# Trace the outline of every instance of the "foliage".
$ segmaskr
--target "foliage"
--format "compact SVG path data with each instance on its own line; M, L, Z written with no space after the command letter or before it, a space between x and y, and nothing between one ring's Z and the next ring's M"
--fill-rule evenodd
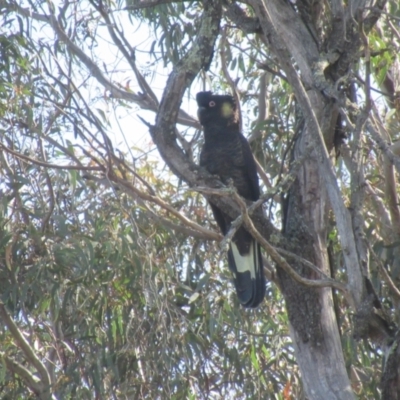
M142 120L152 120L172 68L179 66L201 30L202 2L143 1L115 2L21 2L10 0L2 2L2 29L0 33L0 169L0 288L2 316L8 315L28 344L28 351L6 323L0 328L0 392L3 399L53 398L68 399L139 398L150 399L257 398L286 399L304 396L283 297L270 266L267 299L259 309L249 312L238 307L223 253L215 240L221 239L204 198L166 164ZM196 162L201 140L193 106L194 93L206 86L215 92L236 91L241 101L243 126L257 159L266 172L263 189L272 191L291 172L292 150L304 123L297 100L283 71L258 31L247 30L224 16L210 69L197 77L183 102L178 119L177 142L187 158ZM398 172L390 176L384 155L370 132L357 137L350 134L335 165L337 179L345 204L350 204L354 193L352 156L356 148L362 152L365 194L361 209L367 241L376 255L369 261L370 279L392 321L398 322L396 297L382 273L382 267L397 285L400 276L399 237L393 194L398 188ZM399 10L394 0L369 35L370 70L366 69L369 60L362 53L352 71L352 88L361 107L371 98L375 102L371 120L378 120L386 142L399 141L398 86L389 94L388 77L398 76ZM362 399L379 398L383 351L379 344L354 340L352 316L345 297L334 291L346 367L355 392ZM347 280L339 237L333 215L329 223L329 249L336 280ZM266 214L276 228L281 229L281 193L276 192L265 205ZM319 27L322 36L328 34L329 12L325 10ZM247 18L254 19L255 12L243 3ZM371 92L365 92L365 81L371 80Z

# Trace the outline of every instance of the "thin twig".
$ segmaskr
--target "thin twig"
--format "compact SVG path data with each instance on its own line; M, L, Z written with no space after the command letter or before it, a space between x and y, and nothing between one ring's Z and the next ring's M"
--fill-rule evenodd
M258 202L254 202L248 209L244 200L239 195L234 187L230 187L221 189L201 188L196 188L197 191L211 195L226 196L232 196L239 206L241 210L241 214L236 220L231 223L231 227L221 243L221 246L225 248L229 243L239 226L244 223L246 228L267 252L274 262L284 270L296 281L304 285L314 287L332 287L341 291L352 306L354 302L348 289L345 285L327 276L310 262L292 253L282 249L277 249L270 244L260 233L255 227L249 215L250 209L253 213ZM302 277L295 271L279 253L285 254L287 256L294 257L303 264L322 275L325 279L313 280Z
M3 144L0 144L0 149L15 156L15 157L33 164L48 168L60 169L65 170L65 169L70 170L96 171L103 171L106 170L102 167L81 166L75 165L76 166L70 165L61 165L43 162L32 158L17 152L11 149Z
M118 177L110 170L108 177L111 181L118 184L127 191L132 193L142 199L156 204L174 216L179 220L184 223L184 225L196 231L201 232L205 236L213 240L221 240L221 235L202 226L189 219L174 208L168 203L163 200L159 197L141 191L129 182Z
M378 266L383 278L394 295L400 300L400 291L396 286L385 268L377 255L374 251L370 243L368 243L367 242L370 253L374 259Z
M42 221L41 228L42 233L44 233L47 227L54 210L55 206L55 198L52 181L48 172L47 169L44 169L44 173L47 186L48 186L49 194L49 208ZM41 136L39 136L38 139L41 155L44 161L46 161L46 155L43 146L43 144Z
M113 20L111 20L108 10L104 7L102 2L91 1L92 5L97 9L105 21L106 22L106 26L112 39L127 61L131 67L135 75L140 88L143 91L142 96L148 96L154 103L154 108L158 108L159 103L157 98L155 94L143 76L139 71L136 65L135 54L134 49L130 44L130 43L125 37L122 30L117 27L117 23Z
M286 272L290 276L295 280L300 283L307 286L320 288L327 287L332 287L341 291L349 302L350 304L354 304L350 293L347 287L343 284L331 278L327 278L318 280L313 280L302 277L288 264L285 258L281 256L277 250L265 239L255 227L248 213L246 204L236 191L233 191L233 196L235 200L239 205L241 209L243 218L246 228L267 252L274 262Z
M287 257L294 259L305 266L309 268L320 275L325 279L333 279L327 275L315 265L309 261L301 257L296 254L281 248L275 247L278 253L279 253Z
M368 131L371 135L373 139L377 144L379 148L389 160L395 167L400 174L400 157L396 156L391 149L389 144L384 139L381 135L379 131L379 127L377 130L373 125L371 121L367 121L366 126ZM371 120L377 125L377 123L375 119Z

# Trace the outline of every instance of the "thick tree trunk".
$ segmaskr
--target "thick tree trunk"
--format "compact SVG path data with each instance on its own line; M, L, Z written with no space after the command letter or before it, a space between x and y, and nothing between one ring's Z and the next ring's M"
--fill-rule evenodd
M278 274L286 301L291 327L291 331L307 399L354 399L345 365L338 328L330 289L315 289L301 285L294 281L283 271L278 268ZM321 144L306 114L301 134L295 145L293 156L294 160L301 157L310 143L315 143L313 152L299 169L296 179L287 196L283 232L288 250L316 265L320 270L329 275L330 271L326 245L328 205L327 182L321 174ZM314 80L312 66L320 57L317 44L301 20L288 3L272 0L252 3L259 17L265 38L269 42L297 95L308 96L313 112L316 117L328 148L333 148L333 134L337 116L337 109L330 100L317 90L312 89L305 94L292 66L290 56L295 59L300 70L303 83L307 88L314 88ZM296 259L290 265L301 275L310 278L319 278L316 274L305 267ZM300 96L297 101L303 101Z
M283 271L279 270L279 275L283 292L285 296L291 327L291 335L293 340L306 394L309 399L353 399L354 397L346 370L334 308L331 288L315 289L303 286L292 280ZM288 243L289 250L297 255L310 261L322 271L329 275L330 271L326 240L327 236L327 217L329 208L326 190L322 179L317 156L313 153L299 170L296 181L291 188L288 194L284 228L284 236ZM305 126L294 150L294 159L301 157L307 144L314 139ZM296 261L291 263L292 267L303 276L311 278L319 277ZM322 112L316 114L321 116Z

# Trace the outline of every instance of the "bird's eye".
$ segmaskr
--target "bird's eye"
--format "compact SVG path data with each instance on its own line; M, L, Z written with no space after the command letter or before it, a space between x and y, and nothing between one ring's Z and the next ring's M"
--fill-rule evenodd
M214 101L210 101L209 104L210 107L214 107L216 104Z

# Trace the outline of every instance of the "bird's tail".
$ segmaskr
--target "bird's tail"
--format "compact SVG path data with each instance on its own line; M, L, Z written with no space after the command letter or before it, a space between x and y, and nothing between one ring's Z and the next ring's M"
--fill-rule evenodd
M260 245L252 238L251 242L249 244L249 251L244 254L240 254L239 250L236 244L232 240L228 253L229 268L234 273L234 282L239 300L242 305L247 308L256 308L262 301L265 294L265 282Z

